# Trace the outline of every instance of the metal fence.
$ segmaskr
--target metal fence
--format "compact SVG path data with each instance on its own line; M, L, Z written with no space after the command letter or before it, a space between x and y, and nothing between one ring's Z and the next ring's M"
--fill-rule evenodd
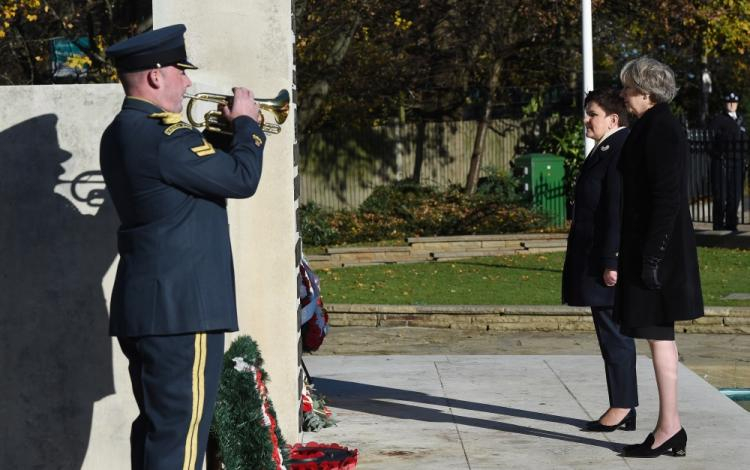
M687 133L689 146L688 187L691 215L694 222L712 223L715 229L736 229L737 224L745 224L750 222L749 202L750 198L747 182L750 141L746 138L728 141L718 141L711 130L705 129L689 129Z

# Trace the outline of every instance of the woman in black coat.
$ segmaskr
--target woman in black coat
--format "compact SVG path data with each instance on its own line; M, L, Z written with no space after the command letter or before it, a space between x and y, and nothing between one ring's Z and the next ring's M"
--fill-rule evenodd
M704 315L695 238L688 206L686 163L688 156L686 133L671 112L668 104L676 94L677 89L671 68L653 59L643 57L629 62L621 69L622 95L629 111L638 118L623 148L620 163L623 180L623 211L619 269L614 316L622 324L622 332L632 337L647 339L651 349L659 396L659 416L654 430L643 443L624 447L623 455L633 457L653 457L671 450L674 455L685 455L686 435L679 418L677 402L677 374L678 356L674 335L674 321L694 319Z
M635 430L636 424L635 408L638 404L635 364L635 347L633 339L620 333L620 326L612 319L618 270L618 255L620 235L621 178L617 167L621 150L629 132L624 102L615 89L600 89L589 92L584 101L586 112L584 120L586 136L595 140L596 144L583 163L575 188L574 209L563 272L562 289L563 302L575 306L590 306L601 352L604 360L610 408L597 420L586 423L585 431L610 432L616 429Z

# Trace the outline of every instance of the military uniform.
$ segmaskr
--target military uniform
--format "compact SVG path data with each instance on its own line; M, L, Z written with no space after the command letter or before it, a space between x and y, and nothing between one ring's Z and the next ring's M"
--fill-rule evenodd
M127 96L121 110L103 134L100 151L101 171L121 221L118 237L119 262L110 306L110 334L117 337L128 360L134 395L140 412L131 430L132 469L201 469L221 369L225 332L238 330L232 257L225 198L246 198L254 195L260 179L265 136L256 121L244 115L233 120L234 135L225 151L197 130L179 120L179 115L167 112L146 100ZM184 26L178 25L142 34L107 50L120 70L136 70L171 65L194 68L185 58L183 38Z
M738 222L737 210L741 201L745 169L745 153L747 146L747 135L743 117L738 112L731 116L728 111L724 111L715 117L711 123L711 129L714 133L714 139L711 149L711 180L713 203L713 211L712 218L714 230L736 230ZM739 102L739 96L734 93L725 96L725 102Z

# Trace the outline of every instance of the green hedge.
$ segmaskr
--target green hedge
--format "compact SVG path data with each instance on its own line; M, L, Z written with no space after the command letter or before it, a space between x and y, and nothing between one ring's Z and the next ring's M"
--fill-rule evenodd
M503 173L495 173L481 180L475 195L466 195L459 186L451 186L445 190L409 182L398 182L376 188L357 210L328 211L313 203L301 206L301 229L303 241L306 245L319 246L401 239L411 236L437 236L508 233L539 230L548 226L548 218L522 201L516 190L514 180Z

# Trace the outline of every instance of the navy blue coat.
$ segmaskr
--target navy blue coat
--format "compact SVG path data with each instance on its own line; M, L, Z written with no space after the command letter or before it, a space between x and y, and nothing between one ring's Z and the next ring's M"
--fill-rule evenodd
M563 302L575 306L614 306L615 288L604 285L603 274L605 269L618 270L618 255L620 235L621 176L617 167L622 147L629 133L628 129L621 129L606 138L583 163L576 185L573 218L568 238L567 250L563 271L562 292Z
M248 117L240 117L234 120L234 136L226 152L212 145L201 133L185 123L167 124L152 114L164 111L152 103L127 96L120 112L104 132L100 149L100 164L105 181L121 221L118 237L119 262L110 307L110 335L127 337L176 334L203 331L233 331L238 329L233 268L225 198L247 198L254 194L260 180L265 136L255 121Z
M737 140L739 140L746 136L746 130L743 116L738 113L736 120L731 117L728 112L723 112L714 117L709 128L714 131L717 141L722 142ZM726 150L720 146L711 154L717 158L720 158L723 151Z
M628 327L638 327L664 324L678 320L690 320L704 315L696 243L688 202L687 181L688 146L686 132L671 112L668 104L655 104L631 128L631 132L623 147L619 165L623 179L623 208L620 253L620 266L616 291L615 316L620 323ZM661 258L658 276L663 287L659 290L648 290L641 279L642 261L643 256Z

